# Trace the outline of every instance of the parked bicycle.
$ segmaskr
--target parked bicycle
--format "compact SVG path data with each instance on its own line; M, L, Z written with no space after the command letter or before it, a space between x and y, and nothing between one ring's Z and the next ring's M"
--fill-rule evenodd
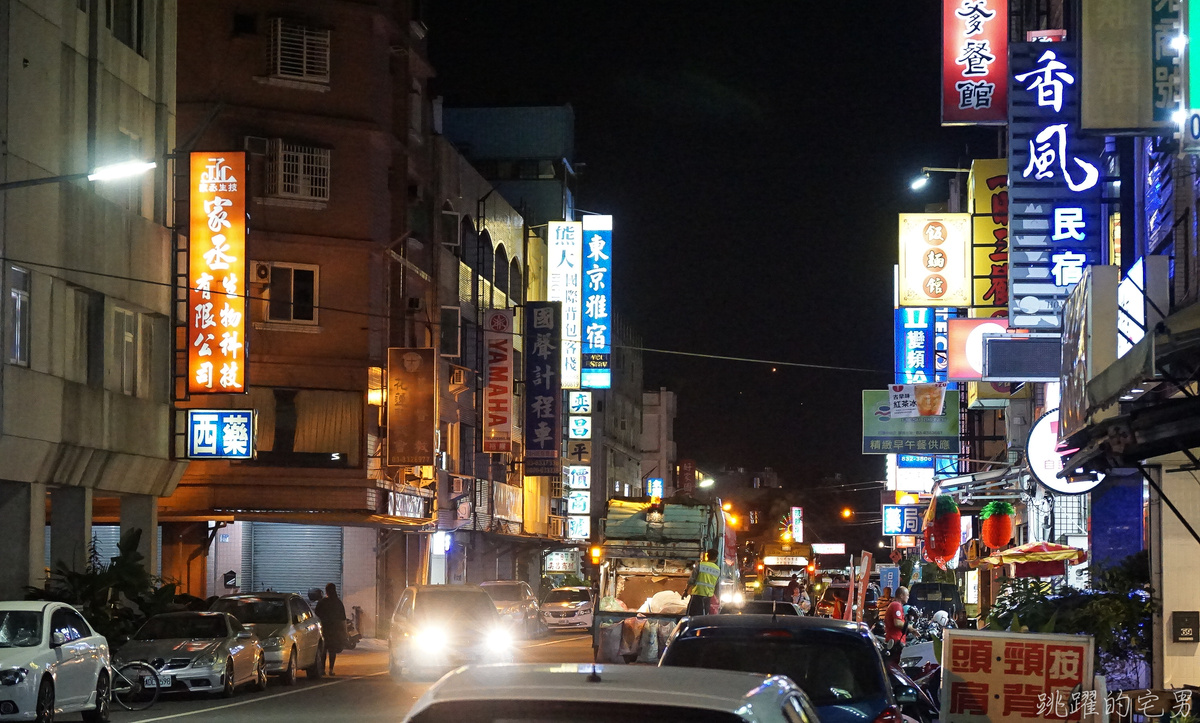
M160 692L159 675L157 670L144 661L130 661L113 669L112 697L122 707L131 711L139 711L149 709L156 701Z

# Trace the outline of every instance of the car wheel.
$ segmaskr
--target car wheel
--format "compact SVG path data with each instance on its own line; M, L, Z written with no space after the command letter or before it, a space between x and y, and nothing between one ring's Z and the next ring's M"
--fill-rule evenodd
M265 661L260 656L256 669L255 680L253 684L253 689L256 691L266 691L268 684L268 677L265 668Z
M311 678L318 678L322 677L323 673L324 645L322 640L317 646L315 659L312 666L306 669L306 677Z
M97 679L96 690L96 703L94 709L82 712L82 718L85 723L107 723L110 719L110 711L111 689L109 676L106 671L101 671Z
M228 661L226 666L225 673L223 677L223 687L220 695L224 698L232 698L235 694L235 684L234 669L232 661Z
M284 685L289 686L295 685L297 678L297 651L294 646L289 653L288 665L282 679Z
M41 683L38 690L34 719L36 723L53 723L55 710L55 694L53 682L48 678L44 678Z

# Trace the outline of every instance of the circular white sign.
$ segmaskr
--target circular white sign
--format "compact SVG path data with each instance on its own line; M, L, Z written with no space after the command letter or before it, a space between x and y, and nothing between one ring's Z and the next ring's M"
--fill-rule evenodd
M966 341L965 348L967 362L974 372L982 377L983 371L984 341L983 334L1005 334L1007 330L1007 324L992 322L976 325L969 333Z
M1086 493L1094 489L1105 477L1097 472L1096 479L1074 482L1057 476L1063 469L1062 457L1059 450L1058 430L1059 416L1058 408L1047 412L1038 419L1031 428L1026 444L1027 463L1031 473L1038 483L1051 490L1061 494L1074 495Z

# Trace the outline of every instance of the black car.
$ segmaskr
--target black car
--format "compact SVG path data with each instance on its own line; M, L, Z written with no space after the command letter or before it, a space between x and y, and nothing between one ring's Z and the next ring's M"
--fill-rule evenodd
M894 687L874 639L865 626L850 622L799 616L720 615L685 618L672 634L659 665L722 669L788 676L807 693L824 723L902 723L901 707L917 701L920 692L908 686Z
M428 585L408 588L404 590L393 614L389 631L389 671L395 681L407 676L423 676L442 673L467 663L494 663L513 662L512 633L502 622L489 595L478 585Z

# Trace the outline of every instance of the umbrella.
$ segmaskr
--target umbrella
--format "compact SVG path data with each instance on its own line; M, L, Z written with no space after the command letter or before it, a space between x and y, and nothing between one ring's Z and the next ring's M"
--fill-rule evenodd
M979 561L982 565L993 566L1008 564L1014 564L1014 577L1041 577L1065 574L1067 564L1079 564L1087 559L1086 551L1068 546L1044 542L1033 542L996 553Z

